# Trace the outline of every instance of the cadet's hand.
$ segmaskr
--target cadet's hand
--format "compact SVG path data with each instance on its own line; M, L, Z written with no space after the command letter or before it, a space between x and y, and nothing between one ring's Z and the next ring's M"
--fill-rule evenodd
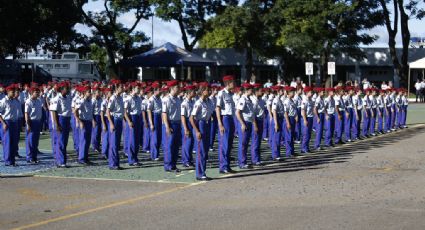
M106 124L105 126L102 125L103 132L106 132L107 130Z
M3 130L6 131L7 131L8 127L8 125L7 124L3 124Z
M80 128L83 129L84 128L84 124L81 120L79 123L80 124Z
M349 117L349 113L347 111L346 113L346 117L348 118Z
M321 123L321 119L319 118L317 118L317 123L320 124Z
M171 135L173 133L173 129L168 127L166 127L166 131L167 135Z
M223 135L225 131L225 129L223 125L219 125L219 129L221 134Z
M287 125L287 129L290 130L291 129L291 125L288 121Z
M254 132L257 133L258 133L258 129L259 130L257 126L254 126Z
M92 126L95 127L96 126L96 122L94 121L92 121Z
M189 137L190 133L189 130L185 129L184 132L186 137Z
M154 132L155 128L152 124L150 128L152 132L153 130Z
M128 124L131 128L134 128L134 126L133 122L130 121Z
M304 124L306 128L308 125L308 121L306 120L304 120Z
M279 132L279 125L277 123L274 128L275 128L275 132Z
M115 131L115 128L114 124L110 124L110 131L113 132Z
M144 126L146 129L150 127L149 126L146 122L144 125Z
M241 129L242 132L245 132L247 128L245 124L242 124Z
M338 119L341 120L342 120L342 115L338 115Z
M197 141L198 139L200 141L202 137L201 133L199 132L200 131L196 132Z
M57 125L56 130L58 132L62 132L62 127L59 125Z
M327 120L329 120L329 115L326 115L325 118Z
M27 125L27 133L30 133L31 131L31 127L28 123Z

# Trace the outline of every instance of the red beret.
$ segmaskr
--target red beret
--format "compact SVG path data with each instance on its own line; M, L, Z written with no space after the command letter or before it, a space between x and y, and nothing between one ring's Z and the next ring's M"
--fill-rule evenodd
M168 92L169 89L167 85L166 87L162 87L160 90L162 91L160 92Z
M325 90L328 92L334 92L336 90L333 88L326 88Z
M198 86L199 87L206 88L210 87L209 83L207 82L201 82L197 84Z
M16 88L14 84L8 86L4 89L7 91L12 91L16 90Z
M234 80L234 76L232 75L225 75L225 77L224 75L222 79L223 81L224 82L229 81L233 81Z
M344 91L344 87L340 86L337 86L335 89L335 91Z
M313 91L313 88L308 86L307 85L304 89L304 92L309 92Z
M258 83L254 83L256 84L252 84L252 85L254 89L258 89L262 88L262 85Z
M151 86L153 89L157 89L160 88L160 84L158 82L154 82Z
M179 81L175 80L172 80L167 82L167 87L171 87L176 86L179 84Z
M248 83L245 83L241 85L242 88L247 89L252 89L253 87L254 86Z
M196 89L196 86L194 85L188 85L183 88L186 90L192 90Z
M147 93L152 91L152 88L149 86L147 87L143 90Z
M36 91L40 91L41 90L37 87L34 86L30 87L29 91L32 92Z
M285 89L285 91L296 91L296 88L289 86L287 86L283 89Z
M101 91L106 92L110 92L113 90L110 88L103 88L103 90Z

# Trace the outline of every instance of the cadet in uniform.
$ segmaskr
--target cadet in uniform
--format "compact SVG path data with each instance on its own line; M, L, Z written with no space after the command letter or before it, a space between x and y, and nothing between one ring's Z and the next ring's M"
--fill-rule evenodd
M180 89L178 80L173 80L166 83L169 90L169 95L163 99L162 106L162 115L164 138L164 170L168 172L173 171L179 174L180 170L176 166L178 155L179 148L176 146L179 146L179 140L181 133L181 101L178 97L179 91Z
M315 88L317 95L316 99L314 103L314 111L316 119L315 127L316 131L316 135L314 147L315 150L321 150L321 141L323 137L323 133L325 121L325 107L324 100L323 98L325 89L323 88Z
M375 136L376 136L375 130L376 128L377 109L377 105L376 94L377 90L373 88L370 89L371 93L371 96L370 94L369 99L371 103L371 113L369 129L370 135Z
M253 104L254 110L254 115L255 123L253 123L252 131L251 158L252 164L255 166L262 166L260 150L261 146L261 141L263 136L264 128L264 123L266 119L266 103L263 96L263 92L267 92L268 88L262 89L260 84L254 84L253 86L256 93L250 98Z
M162 123L161 119L162 103L160 96L161 92L160 84L154 82L152 85L153 91L153 96L150 97L148 106L147 111L150 127L150 131L151 135L150 140L150 149L151 159L157 161L159 160L159 153L161 144L162 132Z
M91 97L90 86L81 86L76 89L81 93L82 98L80 99L80 103L76 104L74 115L78 126L79 133L78 138L79 136L78 159L78 163L84 165L88 165L93 164L89 160L88 156L91 139L93 124L95 121L93 116L94 112L94 106Z
M15 98L16 85L11 85L6 87L6 91L7 95L2 99L0 101L0 121L2 124L2 130L3 158L6 166L18 166L15 162L16 153L18 149L18 139L16 138L18 131L18 110L20 109L20 105L18 108L13 101Z
M255 117L253 104L249 97L252 95L252 85L248 83L244 83L246 84L242 84L243 94L238 101L236 108L236 116L239 123L238 126L238 134L239 138L238 147L238 161L240 169L248 169L247 158L247 150L252 133L252 129L253 125L256 126L254 116ZM252 144L251 149L252 151Z
M230 155L232 148L235 130L235 126L233 118L235 107L231 92L234 87L234 77L230 75L223 77L223 81L225 88L218 93L217 97L217 101L216 114L219 126L219 149L218 153L219 157L219 173L225 174L231 172L230 163Z
M306 153L310 152L310 148L309 144L311 139L311 134L313 126L314 108L314 103L312 99L313 88L309 87L305 87L304 90L305 96L302 101L301 105L302 127L302 138L301 153Z
M102 131L102 138L101 136L102 146L101 153L104 159L108 159L109 153L109 122L106 113L109 100L112 95L112 89L110 88L104 88L103 91L104 94L102 99L101 108L101 113Z
M128 99L124 102L125 113L124 114L127 122L128 128L128 136L127 134L128 142L128 162L129 166L142 166L138 158L138 154L140 147L140 142L141 138L140 137L142 133L142 100L139 95L140 93L140 88L138 83L135 82L131 84L132 88L130 95L128 95Z
M363 101L361 97L362 92L360 88L355 88L355 94L353 97L353 110L354 114L353 119L353 136L354 140L358 140L362 139L361 134L362 111L363 107Z
M371 114L371 102L369 98L370 94L370 89L366 89L365 92L366 95L364 96L363 101L363 123L362 136L365 137L369 137L370 122Z
M380 134L384 134L384 115L385 105L384 100L385 90L380 90L379 93L380 93L376 100L377 104L377 109L378 123L378 127L377 132Z
M43 103L39 97L40 91L38 87L31 87L30 90L31 96L26 100L25 105L25 110L24 108L25 113L26 131L26 159L28 163L35 164L39 163L37 156L39 152L38 146L39 144L39 140L42 124L42 116L43 110L42 112Z
M72 111L71 105L72 99L69 94L69 87L68 83L64 82L59 84L59 93L52 101L50 105L51 116L53 120L54 140L54 148L56 163L57 167L63 168L66 167L67 157L67 147L70 129L70 122Z
M152 88L150 87L146 87L144 91L145 92L145 96L142 99L142 108L143 128L143 134L142 151L145 152L149 153L150 151L150 136L151 136L149 123L149 119L147 113L148 106L149 104L149 100L152 95Z
M335 116L336 114L335 121L335 130L336 128L335 137L335 144L342 144L346 143L343 140L343 135L345 128L346 111L345 104L342 97L344 96L344 87L340 86L336 88L337 93L338 94L334 96L335 104Z
M272 146L271 144L272 152L272 159L275 160L279 161L281 156L280 152L282 135L284 135L285 123L284 118L284 114L285 112L283 103L281 99L283 95L283 88L280 86L276 86L272 89L278 92L273 100L271 107L273 118L271 122L270 128L272 131L271 135L272 141Z
M335 127L335 101L333 95L334 97L334 88L327 88L326 90L328 94L327 98L324 101L326 115L325 116L326 122L325 145L327 147L333 147L334 145L332 140L333 138Z
M294 94L294 93L296 89L292 87L285 87L285 91L286 90L288 94L286 99L284 103L284 115L286 126L282 128L285 130L285 136L286 156L287 158L291 158L291 157L295 156L294 142L295 136L295 127L298 120L297 106L293 100Z
M92 88L93 94L92 102L93 104L93 110L94 120L91 139L91 143L92 147L95 152L100 153L101 151L100 147L101 135L102 128L101 115L101 109L102 101L101 94L99 88L96 86Z
M210 128L211 122L211 117L215 108L214 107L213 102L209 99L210 91L209 85L205 81L198 84L200 94L200 98L195 102L193 109L191 113L190 120L195 138L196 154L196 179L198 180L205 181L211 179L206 176L206 161L208 156Z
M193 98L195 95L195 85L189 85L184 88L186 92L186 96L183 101L181 105L181 109L182 131L182 161L183 167L188 167L193 166L193 159L192 154L194 143L194 137L192 131L192 126L189 120L194 105Z
M347 143L352 141L352 135L353 119L354 113L352 96L354 91L353 87L349 86L347 86L346 89L346 94L347 95L343 96L343 101L345 105L346 110L345 125L345 135Z
M124 112L124 104L123 99L121 95L123 91L123 87L117 79L115 83L116 88L114 94L110 98L108 102L107 109L106 113L108 118L109 124L109 153L108 157L109 165L109 169L114 170L120 170L119 153L119 148L121 140Z

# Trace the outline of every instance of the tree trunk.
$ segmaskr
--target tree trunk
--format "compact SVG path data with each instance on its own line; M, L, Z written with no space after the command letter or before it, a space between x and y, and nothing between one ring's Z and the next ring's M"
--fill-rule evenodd
M399 0L399 8L400 14L401 28L402 42L402 46L401 65L399 76L401 80L401 82L407 83L408 79L408 73L409 69L408 62L409 49L410 39L410 35L408 23L409 21L409 17L406 13L404 7L403 1Z
M249 44L246 50L246 61L245 59L246 66L245 64L246 72L246 77L245 75L247 81L249 82L251 75L252 77L253 69L253 51Z

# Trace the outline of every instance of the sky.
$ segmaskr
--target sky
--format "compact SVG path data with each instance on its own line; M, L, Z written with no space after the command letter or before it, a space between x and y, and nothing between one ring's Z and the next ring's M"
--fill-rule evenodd
M183 48L183 43L181 37L181 33L177 23L174 21L166 22L154 16L153 20L154 46L159 46L167 42L170 42ZM388 34L385 27L381 26L365 32L372 34L378 35L380 38L368 47L388 47ZM411 37L425 37L425 18L421 21L412 18L409 22ZM152 19L147 20L142 20L135 29L144 32L148 37L152 37ZM99 12L103 10L103 1L91 1L83 7L85 11ZM118 20L125 25L132 25L135 19L132 13L123 14ZM77 31L86 34L90 34L90 28L81 24L77 24L75 27ZM401 37L399 32L397 39L397 46L401 46ZM423 3L422 6L425 6Z

